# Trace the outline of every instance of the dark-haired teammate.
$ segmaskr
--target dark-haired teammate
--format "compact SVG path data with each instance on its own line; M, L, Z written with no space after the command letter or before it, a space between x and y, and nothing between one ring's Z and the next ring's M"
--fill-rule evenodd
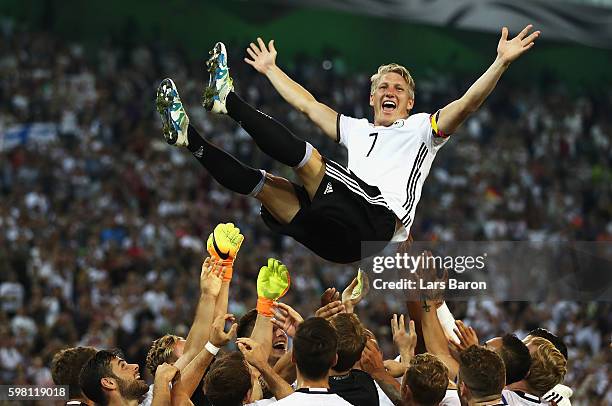
M73 347L61 350L55 354L51 362L51 373L53 381L57 385L67 385L69 388L69 399L66 404L71 406L84 405L93 405L93 402L84 395L79 385L79 374L84 364L97 352L95 348L91 347Z
M79 376L79 384L84 394L98 405L106 406L124 405L138 405L149 389L147 383L141 378L138 364L130 364L122 358L118 351L99 350L84 365ZM177 375L179 369L165 362L157 368L155 375L155 390L153 397L152 406L165 405L170 404L170 384Z
M218 182L234 192L255 197L262 202L262 218L272 230L292 237L325 259L340 263L354 262L377 252L389 241L405 241L408 237L423 185L438 150L467 117L476 111L492 91L509 64L533 46L539 31L528 34L532 26L528 26L514 38L508 41L508 31L504 26L497 50L497 57L491 66L468 90L463 96L432 114L422 113L410 115L414 102L414 81L405 67L396 64L382 65L372 79L370 103L374 111L374 122L344 116L318 101L306 90L286 75L275 63L276 51L271 40L268 46L260 39L247 50L250 58L245 60L268 78L283 98L310 118L327 135L348 149L348 169L322 156L312 145L298 138L280 123L250 106L235 93L227 64L227 55L223 43L217 43L208 62L211 79L204 93L203 105L212 112L229 115L249 133L261 150L276 160L294 169L303 185L297 185L287 180L244 165L200 136L191 124L174 83L168 78L161 82L157 94L157 108L162 118L164 136L169 144L187 147ZM382 243L362 246L363 241L378 241Z

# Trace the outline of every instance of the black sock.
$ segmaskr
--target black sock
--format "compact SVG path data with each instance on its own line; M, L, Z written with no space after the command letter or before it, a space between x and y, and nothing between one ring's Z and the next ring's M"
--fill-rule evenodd
M295 167L301 163L307 152L307 143L303 140L299 139L284 126L273 118L255 109L233 92L230 92L227 97L226 104L228 115L240 124L245 130L254 140L260 149L274 159L288 166Z
M245 195L253 195L257 194L263 185L265 179L262 171L246 166L231 155L215 146L199 135L193 126L189 124L188 131L188 148L200 163L200 164L206 168L215 180L225 187L237 193Z

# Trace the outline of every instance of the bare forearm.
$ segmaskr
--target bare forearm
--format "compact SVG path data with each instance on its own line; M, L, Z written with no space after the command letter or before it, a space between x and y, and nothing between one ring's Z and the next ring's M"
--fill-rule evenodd
M465 106L468 111L474 111L478 109L494 89L502 75L508 68L509 64L503 62L498 58L493 63L485 72L467 91L462 98L464 100Z
M496 59L483 75L472 85L462 97L452 102L440 110L440 113L437 124L439 130L446 134L453 134L467 118L478 109L494 89L500 78L507 68L508 64L503 62L499 59Z
M285 100L295 108L304 113L307 113L308 105L317 101L312 94L299 84L292 79L284 72L278 66L274 65L265 74L271 83L281 96Z
M274 64L265 74L268 78L274 87L285 100L295 108L305 114L322 130L324 134L336 141L337 135L337 112L326 105L317 101L311 93L284 73L284 72Z
M277 400L279 400L290 395L294 392L292 387L271 367L267 363L258 367L258 369L262 375L267 385L270 390L274 395Z
M400 388L400 384L388 372L383 370L372 373L372 377L378 384L383 391L395 405L401 405L402 403Z
M153 390L153 395L151 403L151 406L166 406L170 404L171 398L171 394L169 384L168 382L159 380L156 379L154 383Z
M213 356L207 349L202 349L194 359L185 367L181 373L180 380L173 386L173 393L184 393L189 399L197 387L203 376L206 369L212 361Z
M187 337L183 354L174 365L182 370L193 359L208 340L211 327L214 317L215 309L214 305L216 298L214 295L207 295L205 294L200 296L193 324L189 332Z
M229 291L230 281L223 281L221 289L216 299L213 320L218 317L227 314L228 305Z
M422 304L423 309L422 316L422 323L423 335L427 351L437 356L445 363L449 370L452 377L456 375L458 368L457 362L452 357L448 348L448 343L441 324L438 318L435 304L430 302L423 301Z
M250 337L252 339L258 343L262 346L264 350L266 355L266 360L269 356L272 348L272 337L273 327L271 321L271 317L267 317L260 314L257 314L256 322Z

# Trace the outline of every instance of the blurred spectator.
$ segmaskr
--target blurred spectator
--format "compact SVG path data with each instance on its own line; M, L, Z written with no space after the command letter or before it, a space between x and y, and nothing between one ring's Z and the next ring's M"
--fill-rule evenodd
M0 383L35 383L45 381L51 355L61 347L83 345L105 348L121 347L132 361L144 367L146 352L152 340L170 331L183 336L194 314L204 239L216 223L230 220L238 224L246 237L230 293L230 310L238 316L254 305L253 287L258 268L268 256L281 257L296 277L287 301L305 315L312 312L324 287L343 287L354 270L349 267L332 268L291 240L271 233L260 220L258 203L231 194L219 187L189 155L165 145L153 103L155 90L162 77L174 77L194 124L225 149L250 164L291 178L291 173L262 154L244 131L223 117L207 115L199 105L202 82L201 63L187 60L182 52L154 45L129 48L111 41L87 59L81 45L64 42L47 33L5 30L0 45L0 206ZM419 240L612 240L611 94L573 95L561 85L541 89L535 81L516 85L503 80L483 107L441 151L423 193L422 202L412 232ZM612 315L610 303L568 303L553 299L540 303L455 302L453 313L475 327L484 340L511 331L520 335L542 325L568 340L571 364L564 382L575 390L572 405L592 405L595 399L612 399L612 356L609 350ZM236 86L244 96L335 160L346 160L345 153L284 102L263 78L242 62L243 46L228 46ZM341 112L358 117L369 115L367 74L344 74L340 56L334 56L333 69L325 70L319 61L302 57L290 74L318 97ZM417 94L415 111L433 111L466 89L472 78L457 77L450 71L416 78ZM389 315L400 310L395 299L365 305L359 312L363 323L375 332L390 358ZM28 136L27 143L14 142Z

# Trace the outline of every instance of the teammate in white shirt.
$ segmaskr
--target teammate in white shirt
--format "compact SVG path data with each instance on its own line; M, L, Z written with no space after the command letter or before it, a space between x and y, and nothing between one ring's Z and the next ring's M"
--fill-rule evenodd
M168 143L179 146L186 146L219 183L235 192L256 197L262 204L262 218L272 230L292 237L325 259L340 263L354 262L377 252L391 240L403 241L408 238L423 185L437 151L451 134L483 103L511 62L531 48L540 31L530 33L530 24L514 38L508 41L508 30L504 26L497 49L497 57L490 67L467 91L463 96L432 114L424 113L410 115L415 102L415 84L407 69L397 64L383 65L372 78L370 103L374 111L374 123L344 116L318 101L306 90L286 75L275 63L277 53L271 40L267 46L261 38L247 49L249 57L244 60L267 77L283 98L294 107L304 113L327 135L347 148L349 157L348 169L324 157L308 143L298 138L274 119L254 109L234 93L224 45L218 42L208 63L211 79L204 92L203 106L212 112L226 114L242 125L262 151L276 160L293 168L301 181L299 185L244 165L200 136L189 121L175 85L170 79L165 79L158 88L157 107L163 122L164 135ZM378 241L383 243L362 246L362 241Z
M508 404L503 400L502 393L505 383L505 368L501 357L493 351L481 346L473 345L459 354L458 388L461 405L466 406L502 406Z
M553 400L548 392L550 391L562 382L567 371L567 361L559 349L556 348L552 342L541 337L531 337L526 343L531 355L532 361L528 376L520 381L511 384L507 386L503 393L506 400L509 405L525 405L530 406L542 404L549 404L549 400ZM566 398L562 396L555 397L560 401Z
M266 382L279 399L274 405L309 405L332 406L346 406L351 404L335 393L330 392L329 378L330 370L336 363L338 359L337 350L338 337L334 328L326 319L318 317L311 317L300 324L296 331L293 342L292 362L295 362L297 374L297 389L286 397L287 391L280 386L288 384L279 377L269 373L271 369L263 357L257 357L257 344L246 338L237 339L239 349L244 355L246 360L262 373Z

